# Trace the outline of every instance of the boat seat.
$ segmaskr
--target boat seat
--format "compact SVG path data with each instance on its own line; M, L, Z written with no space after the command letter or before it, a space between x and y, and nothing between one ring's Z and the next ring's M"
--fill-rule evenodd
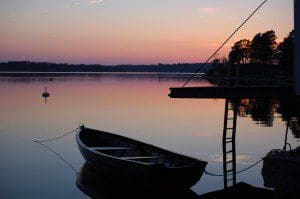
M88 147L92 150L100 151L104 151L119 150L131 150L134 148L124 147Z
M146 157L122 157L122 159L127 160L135 160L150 159L157 159L161 157L152 156L148 156Z

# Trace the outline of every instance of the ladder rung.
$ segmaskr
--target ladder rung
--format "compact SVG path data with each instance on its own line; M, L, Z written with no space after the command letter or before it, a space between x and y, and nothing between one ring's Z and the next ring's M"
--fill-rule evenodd
M225 162L228 164L233 162L233 160L231 160L229 161Z
M230 140L228 139L232 140L232 137L228 137L230 138L226 138L226 140Z
M233 178L229 178L231 179L227 179L227 181L233 181Z
M228 151L225 153L232 153L232 150Z
M229 143L232 143L232 140L224 142L227 144Z
M227 130L233 130L235 128L227 128Z
M233 172L232 168L231 170L228 170L225 172L230 173L228 172Z

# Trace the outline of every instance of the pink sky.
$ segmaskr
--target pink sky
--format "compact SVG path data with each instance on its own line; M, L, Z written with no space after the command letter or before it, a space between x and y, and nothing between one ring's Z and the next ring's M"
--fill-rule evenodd
M0 4L0 61L17 60L46 61L55 62L113 64L146 64L188 62L202 62L208 57L261 1L257 0L250 1L234 0L223 1L217 0L166 0L156 1L146 0L142 1L130 0L106 0L102 1L74 0L61 1L57 0L49 1L41 1L31 0L19 2L18 0L3 0ZM219 56L226 55L233 42L243 38L252 38L254 34L272 29L276 31L279 41L293 29L293 0L274 0L268 2L258 13L219 54Z

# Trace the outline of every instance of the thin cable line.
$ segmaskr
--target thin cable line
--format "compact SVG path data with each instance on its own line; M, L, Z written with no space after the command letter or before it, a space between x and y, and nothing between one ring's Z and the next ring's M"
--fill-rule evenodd
M246 24L259 9L269 0L264 0L250 15L246 18L240 26L236 29L235 30L215 52L204 62L190 78L183 84L182 88L184 88L199 72L211 59L212 58L220 51L233 36Z
M49 142L53 141L58 140L71 134L77 131L79 128L77 128L60 136L49 139L43 140L34 140L32 141L42 143Z
M263 161L263 159L260 159L260 160L256 162L250 166L246 168L236 172L236 174L242 173L252 168L257 165ZM205 174L212 176L221 177L225 176L223 175L225 174L217 174L210 172L209 173L206 169L205 172ZM234 175L232 174L227 174L230 175Z
M36 143L40 145L45 148L53 154L57 156L59 158L65 163L74 171L77 176L79 173L73 166L71 163L66 160L58 153L46 145L38 141L33 141Z

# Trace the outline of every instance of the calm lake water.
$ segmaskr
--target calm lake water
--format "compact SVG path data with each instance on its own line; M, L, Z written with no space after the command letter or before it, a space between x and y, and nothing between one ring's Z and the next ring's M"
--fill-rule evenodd
M91 128L113 132L183 154L204 160L208 162L207 170L213 173L223 174L222 159L222 139L225 99L172 99L168 97L170 87L181 86L186 77L171 75L150 75L126 74L120 75L104 74L59 76L54 76L51 83L48 77L36 75L33 77L0 77L0 111L0 198L89 198L76 187L76 175L65 163L32 140L41 140L57 136L74 129L83 124ZM287 122L286 118L297 122L297 117L293 118L293 108L285 108L290 103L283 100L272 99L268 100L251 100L245 99L239 101L239 114L237 122L237 136L236 140L237 160L237 171L245 168L265 156L270 150L283 148ZM74 135L70 135L59 140L47 144L75 167L78 172L85 162L76 145ZM223 188L223 177L212 177L204 174L201 180L192 188L198 195ZM245 182L258 187L265 187L261 173L262 163L255 167L237 176L237 180ZM290 124L288 140L292 148L299 146L299 126ZM212 85L199 76L191 85L206 86ZM42 95L46 85L50 95L46 103Z

